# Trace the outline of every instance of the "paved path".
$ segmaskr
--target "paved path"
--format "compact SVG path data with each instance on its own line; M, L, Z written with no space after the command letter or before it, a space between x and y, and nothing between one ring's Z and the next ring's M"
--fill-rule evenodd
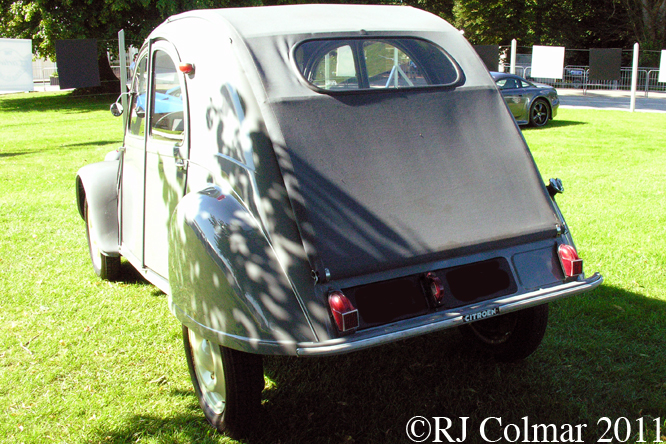
M623 110L629 111L630 107L631 93L626 91L611 91L589 90L585 92L582 90L558 89L558 94L561 100L560 107L565 108L570 107L577 108L600 109ZM646 99L644 91L637 93L635 109L641 112L657 112L666 113L666 93L660 92L650 92Z

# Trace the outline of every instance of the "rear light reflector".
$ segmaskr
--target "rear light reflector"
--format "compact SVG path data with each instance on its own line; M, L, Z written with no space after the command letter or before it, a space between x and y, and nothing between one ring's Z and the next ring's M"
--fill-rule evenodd
M441 280L434 273L430 272L425 275L426 286L426 290L429 294L429 295L435 303L437 305L441 304L443 300L445 291L444 286Z
M180 63L178 67L179 71L186 74L190 74L194 72L194 65L190 63Z
M563 244L558 247L558 254L564 273L566 277L572 277L580 275L583 273L583 260L579 258L578 254L573 246L567 244Z
M359 317L358 310L354 307L349 299L340 291L334 291L329 293L328 300L329 305L338 330L340 332L354 332L359 325Z

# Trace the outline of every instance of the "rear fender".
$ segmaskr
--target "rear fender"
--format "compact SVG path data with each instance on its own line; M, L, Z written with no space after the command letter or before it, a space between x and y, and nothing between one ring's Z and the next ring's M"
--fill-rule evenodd
M311 342L317 340L310 323L271 245L251 213L232 195L225 194L215 185L201 191L188 194L179 203L171 220L169 243L170 308L176 317L185 325L211 340L225 346L244 351L266 354L295 354L295 344L302 341Z
M91 164L83 167L77 172L76 181L77 208L81 216L85 221L85 202L88 201L88 209L92 224L92 231L89 236L94 236L101 251L108 256L118 256L119 252L118 196L118 184L119 159Z

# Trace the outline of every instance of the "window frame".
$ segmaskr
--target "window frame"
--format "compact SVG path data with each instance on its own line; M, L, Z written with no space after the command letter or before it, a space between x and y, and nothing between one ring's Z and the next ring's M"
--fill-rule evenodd
M142 139L145 138L148 116L148 93L150 89L150 67L149 61L150 55L147 49L139 53L133 76L130 94L130 101L126 129L126 134L131 137ZM139 99L141 95L140 89L142 85L141 78L142 75L146 76L143 85L144 103L143 116L137 116L141 121L137 123L132 121L132 113L138 106ZM145 65L143 72L140 68L142 61ZM136 127L137 132L134 132L133 127Z
M167 48L157 45L157 47L153 47L151 55L150 72L150 82L149 93L151 97L149 118L147 121L147 134L149 139L159 141L175 142L179 147L184 144L186 137L186 124L185 115L186 117L185 86L180 72L178 69L178 60ZM173 74L180 92L177 97L180 99L181 108L180 112L182 116L181 120L183 128L177 136L172 137L168 137L164 134L160 134L160 129L157 127L158 137L155 135L156 124L167 115L172 113L167 113L157 121L154 121L155 117L157 86L157 65L156 60L159 55L164 57L172 63L173 67Z
M427 39L415 36L395 35L366 35L362 36L342 36L309 38L301 40L294 44L290 51L290 60L299 80L309 88L317 92L330 95L378 93L390 93L422 90L427 89L453 89L465 83L465 75L457 61L444 49L439 45ZM414 58L412 53L402 45L394 43L406 40L419 41L436 49L445 57L455 70L456 76L455 80L449 83L441 83L398 87L374 88L369 87L369 79L364 57L360 57L364 50L364 42L379 42L388 44L403 52L411 59L415 61L419 58ZM344 46L346 42L352 49L357 79L358 89L330 89L322 88L310 82L305 74L311 72L314 67L314 62L331 50ZM309 60L302 70L297 60L297 52L302 45L315 41L330 42L323 46ZM431 81L431 69L423 68L422 72L427 81ZM343 42L337 46L335 42Z

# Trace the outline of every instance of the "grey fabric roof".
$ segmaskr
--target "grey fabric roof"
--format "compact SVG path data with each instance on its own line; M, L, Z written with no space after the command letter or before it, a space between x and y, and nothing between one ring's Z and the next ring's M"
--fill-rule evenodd
M414 8L402 6L312 4L292 5L191 11L182 15L202 15L210 18L215 15L228 22L246 39L264 36L274 36L335 33L340 32L377 31L441 31L445 29L456 30L451 26L436 16Z

